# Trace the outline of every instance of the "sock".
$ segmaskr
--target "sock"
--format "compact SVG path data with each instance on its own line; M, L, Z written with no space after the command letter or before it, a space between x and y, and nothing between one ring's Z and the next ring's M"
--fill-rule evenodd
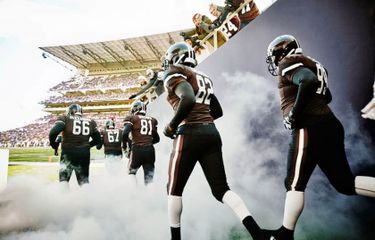
M132 187L136 187L137 185L137 179L135 174L129 174L129 180L131 181L129 181Z
M296 191L288 191L286 195L285 205L284 212L283 225L286 229L293 230L295 229L295 226L299 217L302 212L304 205L304 192Z
M371 177L370 177L359 176L355 177L355 192L359 195L370 197L375 197L375 178Z
M180 227L174 228L176 227L170 227L171 233L171 240L181 240L181 234Z
M230 190L228 190L224 195L222 201L231 208L241 221L245 220L243 219L250 215L249 211L243 201L237 194Z
M177 196L169 195L168 198L168 207L169 223L170 227L175 228L180 228L180 221L182 210L182 198L181 196Z
M59 181L59 188L60 192L65 193L69 192L70 186L69 187L69 182L65 181L61 181L60 183Z
M238 217L242 222L245 227L253 237L259 235L260 229L258 225L250 214L249 210L248 209L243 201L237 194L230 190L228 190L224 195L222 201L231 208Z

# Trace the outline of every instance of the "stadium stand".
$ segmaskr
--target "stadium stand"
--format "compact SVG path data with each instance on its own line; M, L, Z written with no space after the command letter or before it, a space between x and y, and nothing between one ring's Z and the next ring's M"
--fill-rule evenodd
M107 119L113 117L118 125L122 126L122 120L135 99L130 100L129 96L139 91L141 86L139 77L145 74L146 69L161 69L161 59L164 53L171 44L184 40L178 33L189 31L186 29L172 32L111 41L81 44L59 46L39 47L43 52L42 56L46 58L51 57L55 61L60 61L73 66L77 69L77 75L49 89L50 97L39 103L45 106L44 110L50 114L24 127L13 129L8 131L0 132L0 147L48 147L48 132L52 126L58 114L62 114L71 103L79 103L83 107L85 114L89 114L91 118L97 121L98 126L102 126ZM230 37L227 32L223 31L223 27L235 19L238 12L242 10L249 0L245 0L243 4L224 21L221 26L206 34L204 38L199 41L199 46L195 49L201 52L198 57L198 63L202 61L219 47L219 35L224 36L226 42ZM155 99L155 88L153 93L146 93L136 99Z
M169 46L174 43L182 40L178 33L180 31L105 42L61 46L43 47L39 48L47 53L43 56L51 56L77 68L77 75L50 88L48 98L40 102L48 115L25 126L0 133L0 147L4 148L17 147L48 147L48 133L56 119L57 115L64 113L67 107L73 103L79 103L83 108L84 114L97 122L99 128L103 128L106 120L110 118L114 119L117 126L121 126L124 118L134 100L129 100L129 96L139 91L141 86L139 77L146 74L147 68L158 69L161 65L161 57Z

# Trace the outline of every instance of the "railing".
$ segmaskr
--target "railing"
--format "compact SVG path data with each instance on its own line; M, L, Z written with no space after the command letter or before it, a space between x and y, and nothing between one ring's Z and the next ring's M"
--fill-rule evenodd
M240 12L246 5L252 1L253 0L246 0L245 2L240 5L238 9L230 14L227 18L219 27L215 29L206 36L201 42L202 47L206 47L210 48L211 46L212 51L209 50L210 54L211 53L217 50L218 46L218 32L220 31L222 34L226 39L227 42L228 40L228 39L226 35L222 33L221 28L224 25L229 22L232 18L237 16L238 12ZM208 40L212 38L213 36L213 41L214 45L212 46Z

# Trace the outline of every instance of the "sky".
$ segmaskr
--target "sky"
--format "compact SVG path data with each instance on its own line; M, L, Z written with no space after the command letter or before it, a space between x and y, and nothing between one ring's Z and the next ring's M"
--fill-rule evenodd
M49 88L71 77L74 73L51 60L42 58L42 52L38 47L46 46L85 43L100 41L106 41L178 30L192 27L191 16L197 12L209 15L208 6L211 2L221 5L225 0L174 0L152 1L132 1L109 0L104 1L96 0L0 0L0 84L2 92L0 96L0 106L3 112L10 114L12 118L1 118L0 123L0 131L23 126L46 114L39 102L48 97L47 92ZM263 9L270 4L273 0L258 1L259 8Z

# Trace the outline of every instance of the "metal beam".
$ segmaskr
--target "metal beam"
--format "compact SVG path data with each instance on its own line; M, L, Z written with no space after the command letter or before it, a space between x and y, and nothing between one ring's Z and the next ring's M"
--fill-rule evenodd
M129 51L136 59L139 63L143 64L144 60L144 58L133 48L124 40L123 41L124 45L124 49Z
M170 33L168 33L168 40L170 45L174 44L175 42L172 37Z
M109 54L119 63L123 66L126 67L126 66L125 62L127 61L116 52L104 43L101 43L105 51Z
M88 55L92 58L98 63L105 68L106 68L106 66L108 62L100 56L94 52L90 49L81 44L82 50L83 54Z
M154 54L158 59L160 59L162 55L158 50L150 41L147 37L144 37L145 40L147 44L150 48Z
M77 55L71 51L61 46L60 49L69 57L77 63L84 68L88 68L88 66L90 63L86 60Z

